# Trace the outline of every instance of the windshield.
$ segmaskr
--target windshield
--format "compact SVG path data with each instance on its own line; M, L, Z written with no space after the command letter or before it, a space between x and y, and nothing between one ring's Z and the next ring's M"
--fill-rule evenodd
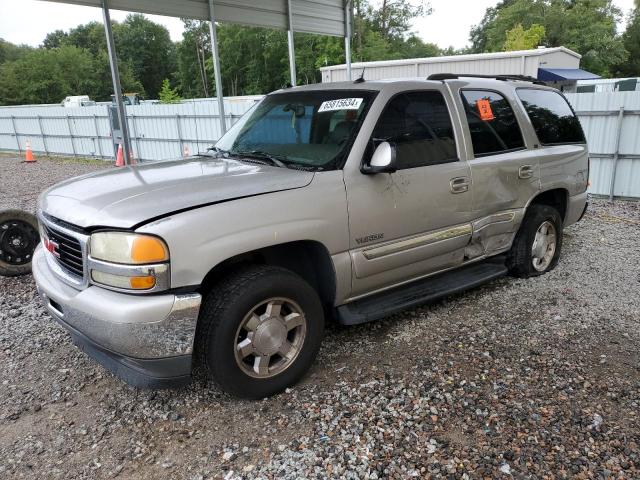
M371 91L347 90L326 90L322 91L292 92L271 94L243 116L216 144L215 149L223 155L260 155L285 164L322 169L337 168L341 163L358 131L375 93Z

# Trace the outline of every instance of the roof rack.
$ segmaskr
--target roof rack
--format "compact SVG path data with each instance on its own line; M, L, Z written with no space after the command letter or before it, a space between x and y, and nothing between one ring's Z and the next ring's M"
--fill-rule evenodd
M485 78L490 79L494 79L504 81L523 81L541 85L545 85L544 83L533 77L524 75L510 74L487 75L477 74L464 74L442 73L428 75L427 80L431 80L442 81L452 79L457 79L461 77Z

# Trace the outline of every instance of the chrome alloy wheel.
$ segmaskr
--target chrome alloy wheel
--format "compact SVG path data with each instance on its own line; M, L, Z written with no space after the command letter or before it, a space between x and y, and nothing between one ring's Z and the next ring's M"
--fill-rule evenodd
M254 306L244 318L236 333L235 358L238 365L244 373L255 378L268 378L281 373L294 363L302 348L307 330L307 323L303 312L299 305L290 299L278 297L268 299Z
M532 263L534 268L540 272L544 271L548 268L552 261L556 251L557 237L556 229L553 223L547 220L542 223L536 231L532 247Z

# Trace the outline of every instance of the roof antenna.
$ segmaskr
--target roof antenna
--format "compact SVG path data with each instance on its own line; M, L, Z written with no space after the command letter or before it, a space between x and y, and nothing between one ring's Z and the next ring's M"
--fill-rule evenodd
M363 67L360 77L353 81L355 82L352 83L357 84L362 83L365 81L364 76L365 68L367 67Z

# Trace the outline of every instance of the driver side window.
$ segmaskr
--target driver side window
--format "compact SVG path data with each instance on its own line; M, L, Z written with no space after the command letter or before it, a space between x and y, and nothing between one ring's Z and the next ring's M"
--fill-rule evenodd
M396 157L397 169L405 169L458 161L452 123L446 103L441 93L437 91L421 91L415 92L403 93L393 98L386 106L374 130L373 138L376 142L388 141L396 143Z

